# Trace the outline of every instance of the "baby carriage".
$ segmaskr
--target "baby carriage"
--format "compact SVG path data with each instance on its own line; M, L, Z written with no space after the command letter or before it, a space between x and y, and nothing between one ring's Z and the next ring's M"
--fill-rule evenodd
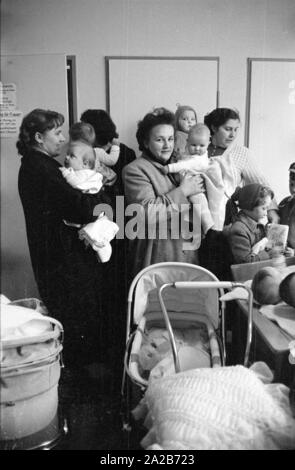
M214 274L202 267L186 263L172 262L164 262L149 266L141 271L134 279L130 287L128 297L126 348L124 362L124 372L121 392L127 408L127 419L129 423L130 400L132 400L132 384L136 385L142 391L146 390L150 376L157 378L176 372L198 368L217 368L225 365L226 361L225 340L225 303L218 298L224 293L222 289L231 289L238 286L246 289L249 294L249 308L247 340L244 361L244 365L248 364L252 333L252 291L242 283L220 282ZM127 429L129 424L125 423Z
M58 405L58 385L62 361L61 354L63 347L63 327L59 321L47 315L47 311L43 303L37 299L24 299L10 302L5 296L1 296L0 367L0 450L49 450L56 446L67 430L66 422L62 418Z

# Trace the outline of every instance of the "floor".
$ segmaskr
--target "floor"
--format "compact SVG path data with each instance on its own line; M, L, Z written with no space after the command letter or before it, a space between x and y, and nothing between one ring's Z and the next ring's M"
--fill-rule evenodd
M65 423L68 431L54 450L132 450L140 449L140 440L144 434L144 430L138 426L132 427L131 431L123 431L123 410L120 390L122 375L120 370L110 374L103 374L102 379L93 380L76 371L70 371L63 368L59 385L59 406L62 418L62 423Z

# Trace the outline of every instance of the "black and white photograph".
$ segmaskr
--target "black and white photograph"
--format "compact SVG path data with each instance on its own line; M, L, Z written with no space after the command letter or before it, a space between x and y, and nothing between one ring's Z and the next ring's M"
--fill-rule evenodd
M1 255L0 358L0 450L89 451L95 465L189 465L206 464L204 452L219 459L215 451L253 451L295 450L295 0L0 0L1 33L0 122Z

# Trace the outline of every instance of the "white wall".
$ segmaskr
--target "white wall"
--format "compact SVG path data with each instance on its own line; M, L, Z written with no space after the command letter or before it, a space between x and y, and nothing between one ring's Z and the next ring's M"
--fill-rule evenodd
M63 53L76 55L78 72L78 114L89 107L105 107L105 79L104 56L113 55L220 56L221 62L220 74L221 106L234 106L240 110L242 119L245 115L246 83L246 57L295 57L295 0L111 0L2 0L1 50L3 54L34 54Z

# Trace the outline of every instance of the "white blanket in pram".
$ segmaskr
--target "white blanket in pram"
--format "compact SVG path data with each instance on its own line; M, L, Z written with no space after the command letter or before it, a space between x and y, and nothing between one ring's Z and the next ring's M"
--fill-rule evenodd
M260 377L254 372L242 366L232 366L220 368L195 369L159 379L153 380L149 383L144 399L147 413L145 423L150 430L140 444L146 449L228 450L295 449L295 421L291 412L288 395L289 390L284 384L264 384ZM265 364L265 369L270 372Z

